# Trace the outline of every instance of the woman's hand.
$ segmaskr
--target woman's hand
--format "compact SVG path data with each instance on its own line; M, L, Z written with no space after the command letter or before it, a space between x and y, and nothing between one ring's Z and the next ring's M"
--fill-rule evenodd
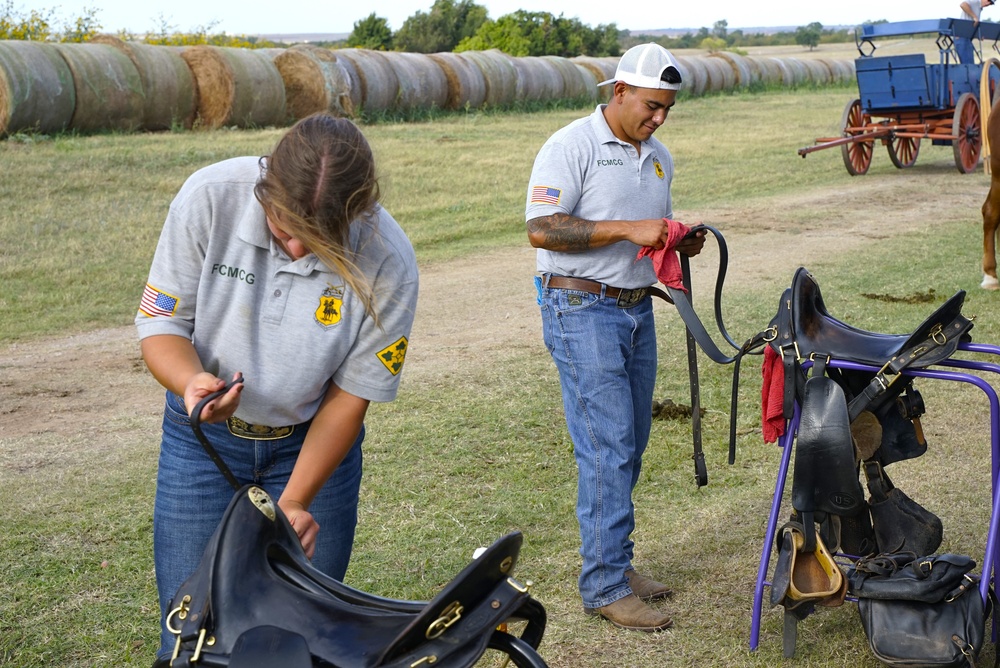
M282 497L278 502L278 506L282 509L296 533L308 558L312 560L315 550L316 540L320 527L311 514L299 501L287 501Z
M243 382L234 382L233 386L223 395L211 401L203 409L199 420L203 423L215 423L225 421L234 414L239 404L239 397L243 387ZM223 380L207 372L203 371L194 375L188 382L184 392L184 398L185 406L190 413L200 401L210 394L221 390L226 384ZM233 382L241 378L241 373L237 372L233 377Z

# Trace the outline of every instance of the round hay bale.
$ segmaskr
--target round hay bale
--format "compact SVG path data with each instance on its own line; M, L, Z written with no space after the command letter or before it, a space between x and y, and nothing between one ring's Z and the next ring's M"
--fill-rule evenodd
M199 91L197 124L208 129L230 126L245 128L254 127L280 126L286 124L286 101L283 80L271 58L254 50L203 45L183 48L181 55L193 72Z
M751 69L745 59L739 55L731 52L722 51L710 55L726 61L734 73L735 79L733 87L746 88L755 83L752 79Z
M792 74L793 86L801 86L809 83L810 79L809 71L803 61L797 58L791 57L783 57L782 61Z
M347 74L350 81L350 88L349 95L354 115L359 114L363 106L364 98L364 88L360 74L352 61L345 57L338 58L336 50L330 50L337 62Z
M595 80L595 99L599 100L603 102L610 98L611 92L613 87L609 85L601 87L597 87L596 85L615 76L618 58L599 58L587 56L577 56L570 59L577 65L585 68L591 72Z
M766 69L757 58L750 56L744 56L743 59L746 64L750 74L750 78L751 86L758 85L765 83L768 75Z
M393 109L399 94L399 81L385 54L374 50L348 48L333 51L338 60L343 59L350 63L357 75L361 90L361 101L357 108L366 113L380 113Z
M587 56L576 56L570 59L570 60L578 65L585 67L592 72L595 79L598 83L611 79L615 76L617 66L618 58L602 58Z
M596 101L599 97L600 92L597 84L603 80L598 79L596 73L591 69L576 63L572 63L575 68L577 68L586 88L586 92L584 97L587 101L592 102Z
M793 71L789 66L784 59L776 57L765 56L763 59L771 62L773 67L777 68L780 75L776 83L786 87L790 87L795 85L795 75Z
M552 55L544 55L541 59L552 63L562 80L562 91L559 98L571 101L591 100L596 99L596 84L592 89L589 85L588 79L584 78L580 70L568 58Z
M443 70L425 54L420 53L391 51L384 54L397 77L399 88L395 108L405 111L441 109L446 107L448 99L448 82Z
M448 91L446 107L454 110L466 108L475 109L481 107L486 98L486 80L481 70L461 53L443 52L427 55L443 70L448 86Z
M504 107L512 105L516 101L517 81L517 72L510 56L496 49L481 51L467 51L463 52L481 71L486 82L486 98L484 104L491 107Z
M699 96L705 93L708 80L708 74L705 66L700 57L691 57L675 56L681 69L682 83L681 91L693 96Z
M818 59L803 59L801 61L807 72L809 81L816 85L828 85L832 79L832 74L829 68L825 63Z
M735 75L733 71L725 61L718 58L710 57L700 57L701 62L704 64L707 75L706 92L719 92L730 89L735 81Z
M354 117L354 109L351 93L352 82L350 75L343 65L330 50L313 45L299 44L286 49L276 49L277 53L272 55L273 61L284 83L287 113L293 122L318 112L326 112L338 117Z
M562 97L564 84L562 76L554 63L538 57L525 56L527 57L512 57L511 61L517 73L517 80L515 97L518 102L527 103L534 103L551 101Z
M851 81L854 77L854 66L853 61L849 61L838 59L831 59L825 61L830 69L832 76L832 81L838 83Z
M175 125L190 129L194 121L197 108L197 91L193 74L190 68L177 51L144 43L125 41L113 35L101 34L93 37L89 43L106 44L117 49L130 59L138 71L143 91L143 129L153 131L171 130Z
M76 95L71 71L65 61L51 44L13 40L0 42L0 137L24 131L47 133L61 132L69 126L74 112Z
M81 132L96 132L109 130L130 132L142 128L144 102L142 85L138 71L130 59L114 47L104 44L70 43L53 43L72 73L76 100L74 111L69 128Z
M782 77L781 68L773 58L757 56L747 56L746 58L753 68L757 69L760 73L760 83L766 86L773 86L782 84Z

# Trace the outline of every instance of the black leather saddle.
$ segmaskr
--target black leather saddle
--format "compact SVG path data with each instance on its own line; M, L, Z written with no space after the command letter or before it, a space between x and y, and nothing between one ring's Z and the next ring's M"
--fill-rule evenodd
M535 651L542 638L546 620L544 609L512 575L523 538L517 531L498 540L457 575L435 598L428 602L393 600L358 591L313 569L285 516L264 491L250 484L235 494L195 573L176 591L166 625L177 637L173 659L158 661L153 668L207 666L250 668L335 666L339 668L397 668L429 665L472 666L489 647L506 653L517 667L542 668L546 665ZM504 630L506 623L525 622L520 637Z
M960 315L966 292L959 291L937 309L918 327L910 334L884 334L858 329L834 317L828 312L815 278L804 267L795 271L791 287L783 293L778 313L771 323L776 335L771 344L779 354L788 347L796 349L799 358L821 355L859 363L880 366L929 340L937 345L926 346L926 350L912 351L897 363L920 368L936 364L954 354L960 342L969 340L967 333L972 326L971 321Z

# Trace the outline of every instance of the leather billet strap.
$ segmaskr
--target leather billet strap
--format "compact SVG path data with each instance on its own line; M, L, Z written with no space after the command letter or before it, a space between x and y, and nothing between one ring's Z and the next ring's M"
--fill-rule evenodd
M903 371L908 367L921 368L950 356L957 348L961 339L973 325L971 320L959 314L947 325L937 324L924 336L917 339L887 362L874 376L866 388L849 402L849 413L852 421L876 399L901 377Z
M213 400L222 396L238 383L244 383L243 376L239 375L236 379L227 384L223 388L204 397L190 414L190 424L197 438L209 456L234 490L239 491L242 487L231 470L206 437L201 429L201 421L200 417L204 407Z

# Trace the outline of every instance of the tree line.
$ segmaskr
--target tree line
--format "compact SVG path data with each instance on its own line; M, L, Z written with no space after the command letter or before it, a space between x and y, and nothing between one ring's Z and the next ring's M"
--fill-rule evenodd
M397 31L393 31L387 20L374 12L354 23L352 31L345 41L327 43L332 46L428 53L489 49L495 48L513 56L531 56L554 55L569 57L584 55L597 57L614 56L636 44L653 41L669 49L701 48L711 50L739 50L744 47L787 45L797 44L813 49L821 44L854 41L854 28L826 29L818 22L799 27L795 31L746 33L739 29L730 31L726 20L717 21L711 28L704 27L678 36L650 35L621 30L613 23L591 27L574 18L521 10L493 19L489 18L486 8L470 0L435 0L428 12L419 11L407 18Z
M671 49L741 50L750 47L798 44L813 49L821 44L854 41L854 28L825 29L818 21L791 31L771 33L746 33L741 29L729 30L727 20L716 21L711 28L705 27L676 36L652 35L621 30L613 23L592 27L575 18L554 15L548 12L519 10L491 20L485 7L470 0L435 0L428 11L418 11L406 19L397 31L393 31L387 20L374 12L354 23L352 31L345 40L319 42L320 46L343 47L428 53L496 49L513 56L574 56L615 57L636 44L653 41ZM18 10L11 0L0 0L0 40L19 40L85 42L102 31L97 9L85 8L83 15L57 25L55 9ZM183 33L161 16L152 29L140 37L121 31L116 34L123 40L139 40L147 43L179 46L197 44L251 48L286 46L257 36L231 35L216 31L214 23Z

